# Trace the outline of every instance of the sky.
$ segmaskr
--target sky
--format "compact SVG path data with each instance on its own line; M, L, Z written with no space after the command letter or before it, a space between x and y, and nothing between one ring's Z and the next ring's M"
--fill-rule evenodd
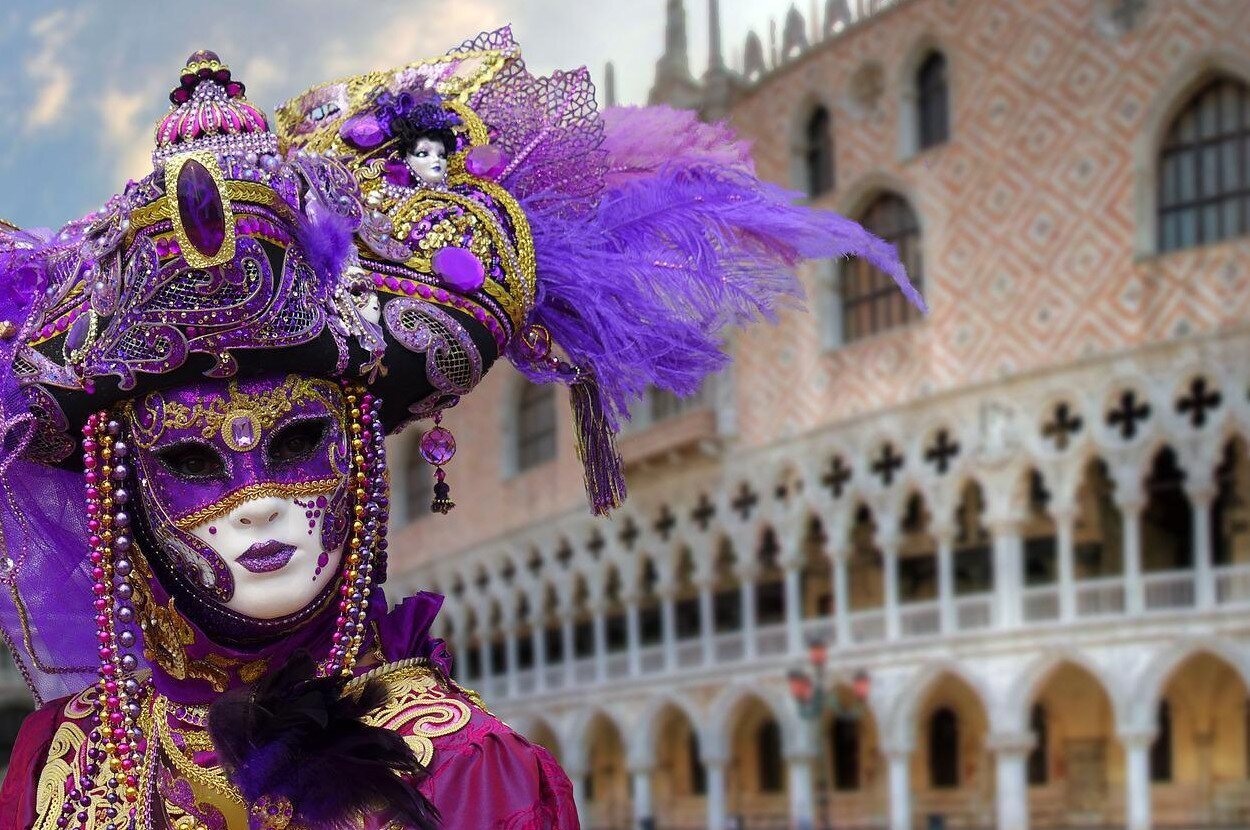
M88 0L54 3L35 0L3 0L0 11L0 217L24 227L57 226L100 205L127 181L149 172L153 124L169 109L168 96L188 55L201 48L216 51L246 85L249 99L271 113L275 104L315 84L341 76L390 67L442 53L480 32L511 24L530 69L540 73L586 65L600 85L607 61L615 63L618 103L644 103L663 44L665 0L443 0L217 0L191 3L150 0ZM720 0L726 58L732 60L752 27L764 35L771 17L780 21L793 0ZM707 0L686 0L692 69L697 77L706 65Z

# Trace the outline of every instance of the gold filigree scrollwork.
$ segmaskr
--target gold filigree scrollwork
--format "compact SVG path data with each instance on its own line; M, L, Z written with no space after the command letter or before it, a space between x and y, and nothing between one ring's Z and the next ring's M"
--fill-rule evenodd
M434 750L433 739L458 732L468 724L471 714L469 706L446 692L441 685L433 669L424 661L414 660L388 664L356 678L348 684L347 691L352 691L371 678L380 678L387 684L392 696L384 705L366 715L362 720L371 725L387 728L400 734L413 750L422 765L428 765L433 758Z

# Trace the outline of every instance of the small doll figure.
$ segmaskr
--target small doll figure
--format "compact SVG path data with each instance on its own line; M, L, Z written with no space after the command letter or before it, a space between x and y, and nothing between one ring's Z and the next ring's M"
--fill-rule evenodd
M446 185L449 157L457 148L456 128L461 126L460 118L444 106L442 98L432 90L421 90L416 92L380 93L371 111L343 123L340 134L346 143L371 155L386 153L387 157L380 163L375 159L369 166L380 170L383 188L369 203L376 207L391 199L402 199L421 189L442 190Z

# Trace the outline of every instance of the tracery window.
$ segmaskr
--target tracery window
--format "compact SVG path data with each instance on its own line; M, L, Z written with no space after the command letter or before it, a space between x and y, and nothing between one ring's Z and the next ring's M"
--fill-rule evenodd
M1159 153L1157 173L1158 250L1165 252L1206 244L1250 233L1250 84L1222 75L1213 80L1194 94L1170 124Z
M408 521L414 521L432 513L431 506L433 498L433 471L420 452L420 436L413 442L406 471L406 508Z
M844 342L851 342L920 319L920 312L906 300L891 277L863 259L856 258L844 266L839 287L843 320L842 334ZM923 276L920 226L915 213L905 199L896 193L887 192L878 196L860 216L859 221L867 229L896 247L909 277L918 290L923 291Z
M949 91L946 58L939 52L932 52L921 64L916 74L918 149L923 150L946 142L949 137Z
M805 188L809 196L816 197L833 189L835 185L834 146L833 142L832 121L829 111L824 106L819 106L811 114L804 128L804 139L802 155Z
M516 413L517 471L523 471L535 467L555 458L557 430L554 388L548 384L532 384L524 386L520 394Z

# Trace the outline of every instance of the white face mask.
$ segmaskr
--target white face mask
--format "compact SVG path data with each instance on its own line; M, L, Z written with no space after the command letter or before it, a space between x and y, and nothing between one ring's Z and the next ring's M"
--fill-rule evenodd
M342 546L327 551L322 544L322 534L330 493L321 496L293 497L268 496L244 502L226 515L190 529L192 535L215 551L229 570L234 586L233 596L223 604L227 609L254 619L273 619L296 613L310 604L336 574L342 555Z
M407 164L415 176L422 182L428 186L435 186L443 184L446 178L447 164L447 150L441 142L430 138L422 138L417 141L412 153L406 156Z

